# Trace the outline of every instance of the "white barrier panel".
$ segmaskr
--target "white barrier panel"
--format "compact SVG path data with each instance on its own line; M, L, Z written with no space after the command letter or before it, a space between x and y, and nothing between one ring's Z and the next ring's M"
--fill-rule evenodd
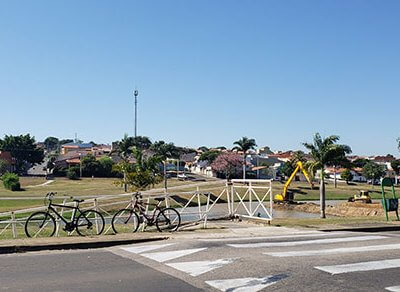
M241 216L249 218L262 218L268 220L272 220L273 216L273 205L272 184L272 180L240 179L232 179L230 187L230 212L231 216Z

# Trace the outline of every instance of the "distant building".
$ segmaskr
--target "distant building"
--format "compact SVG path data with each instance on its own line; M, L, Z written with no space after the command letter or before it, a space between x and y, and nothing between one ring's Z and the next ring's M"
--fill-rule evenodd
M61 155L64 155L72 151L92 151L92 148L95 146L91 143L76 143L73 142L62 145L61 146L61 152L60 150Z

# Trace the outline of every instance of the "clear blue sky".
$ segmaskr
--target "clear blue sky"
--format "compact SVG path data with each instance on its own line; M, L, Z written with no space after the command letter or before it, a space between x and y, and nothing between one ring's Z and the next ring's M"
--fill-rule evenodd
M243 136L254 137L259 146L269 145L273 150L302 149L301 142L311 141L313 133L319 131L323 135L336 134L358 154L399 154L396 147L396 137L400 136L399 121L400 97L400 1L381 1L280 1L187 0L177 1L5 1L0 1L0 135L32 133L39 141L50 135L65 138L73 138L75 132L84 141L109 142L119 139L126 133L133 135L133 90L136 85L139 90L139 134L185 146L232 146L232 142Z

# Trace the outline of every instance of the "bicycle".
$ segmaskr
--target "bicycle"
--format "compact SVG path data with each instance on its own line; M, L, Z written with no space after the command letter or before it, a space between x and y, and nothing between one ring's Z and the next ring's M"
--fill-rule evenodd
M85 201L83 200L73 199L77 206L71 206L51 203L56 193L50 192L45 196L44 203L48 206L46 211L41 211L33 213L27 220L25 224L25 234L29 237L50 237L54 235L56 230L56 222L52 213L56 215L64 224L63 230L69 233L75 230L81 236L94 235L98 235L102 233L104 229L105 223L104 217L98 212L94 210L89 210L81 211L79 204ZM60 207L70 209L72 210L72 214L71 221L67 221L54 207ZM78 216L75 215L79 212Z
M146 226L151 226L155 225L159 232L168 231L177 231L181 223L181 218L179 213L173 208L162 208L160 206L164 198L155 198L158 204L144 203L140 194L136 192L135 196L135 200L131 207L119 210L112 218L112 228L115 233L128 232L135 232L138 230L140 223L146 223ZM146 214L146 206L150 206L154 207L152 215Z

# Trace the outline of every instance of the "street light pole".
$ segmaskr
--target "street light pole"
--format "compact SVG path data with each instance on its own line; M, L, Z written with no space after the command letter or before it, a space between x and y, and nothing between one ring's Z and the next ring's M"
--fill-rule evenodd
M138 90L136 89L134 90L135 104L135 131L134 135L135 133L135 139L137 136L137 102Z

